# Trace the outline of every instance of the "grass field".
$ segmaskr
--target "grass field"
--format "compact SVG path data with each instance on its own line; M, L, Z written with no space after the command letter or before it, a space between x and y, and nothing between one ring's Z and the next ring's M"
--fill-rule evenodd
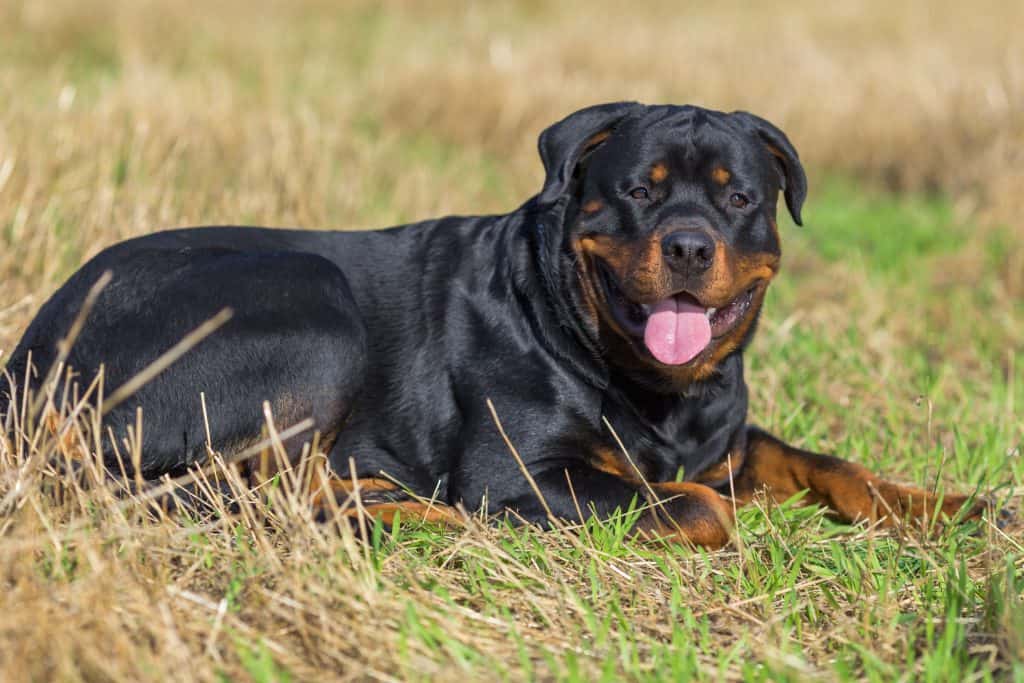
M747 108L782 125L809 164L812 186L803 229L783 223L784 261L748 359L752 419L799 446L837 453L899 479L951 491L978 489L1017 509L1024 489L1024 230L1016 211L1024 174L1024 48L1014 35L1024 23L1024 5L1018 2L795 4L781 14L747 3L621 5L608 1L552 3L387 2L225 2L212 11L163 0L0 2L0 361L43 301L85 259L116 240L162 227L223 222L359 229L438 215L508 211L540 187L534 138L542 127L581 105L613 99L692 102L723 109ZM308 505L284 477L269 493L270 506L242 493L242 514L199 521L155 514L142 499L116 500L104 489L82 490L44 466L61 448L44 430L33 439L0 440L0 680L688 680L1024 680L1024 530L982 524L925 536L833 525L815 508L761 504L740 511L738 545L715 554L624 540L628 519L551 534L479 524L457 531L404 523L391 535L371 528L371 544L309 520Z

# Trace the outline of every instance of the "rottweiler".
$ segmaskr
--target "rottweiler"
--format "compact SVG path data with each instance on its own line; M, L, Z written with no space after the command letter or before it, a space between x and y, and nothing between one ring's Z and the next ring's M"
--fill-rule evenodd
M142 407L144 423L139 474L148 479L187 472L214 452L237 453L260 439L266 401L280 425L310 419L344 496L347 480L371 495L367 511L387 518L397 511L451 521L455 507L499 513L547 526L641 506L635 533L714 548L730 541L735 509L763 490L780 501L805 491L804 502L825 505L837 519L895 525L906 519L977 517L984 507L976 500L890 483L852 462L795 448L747 423L748 394L742 355L753 336L767 288L779 269L781 252L776 210L779 193L798 225L808 183L796 149L778 127L748 112L725 113L697 107L619 102L584 108L544 130L538 142L546 177L540 192L508 215L442 218L378 231L344 232L221 226L159 232L110 246L86 263L46 302L9 358L7 395L20 383L38 391L88 294L106 271L113 277L95 298L66 360L83 388L101 371L108 395L224 308L232 318L104 416L110 434L121 439ZM110 469L125 471L111 443L103 453ZM307 432L285 443L293 458L313 433Z

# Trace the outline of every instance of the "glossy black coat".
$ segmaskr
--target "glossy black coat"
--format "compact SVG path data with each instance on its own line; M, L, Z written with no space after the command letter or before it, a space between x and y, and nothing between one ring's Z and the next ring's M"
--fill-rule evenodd
M106 418L116 434L123 435L140 404L144 413L143 474L179 473L208 454L198 392L205 391L215 450L232 450L256 439L262 423L261 403L269 401L284 423L312 415L317 429L334 438L329 461L346 478L351 458L360 477L387 475L421 495L494 511L512 507L528 519L543 521L543 511L501 437L487 407L488 398L556 516L576 517L576 504L603 515L630 503L637 486L592 466L594 451L618 447L601 418L608 419L645 475L654 482L697 477L743 440L748 402L740 347L719 363L709 378L666 394L645 373L616 361L583 309L570 239L580 227L580 203L595 195L617 208L599 229L643 232L672 221L704 220L718 226L742 251L778 250L765 220L774 216L776 191L783 185L795 218L807 187L785 136L771 144L782 146L796 168L779 167L763 151L765 123L744 113L730 115L687 107L653 107L622 102L584 110L547 130L539 142L548 177L540 194L509 215L447 218L375 232L325 232L237 227L212 227L160 232L114 245L90 260L45 304L10 357L8 372L19 382L29 355L43 376L91 285L108 269L113 273L68 358L84 386L104 363L107 394L224 306L234 310L231 320ZM714 188L682 180L660 204L638 206L623 199L623 190L666 148L695 178L714 155L741 171L762 206L739 219L719 207ZM614 131L596 150L586 148L586 138L610 129Z

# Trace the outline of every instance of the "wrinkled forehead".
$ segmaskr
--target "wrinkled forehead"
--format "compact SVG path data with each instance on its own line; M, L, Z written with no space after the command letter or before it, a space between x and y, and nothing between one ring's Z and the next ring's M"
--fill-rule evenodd
M673 107L655 110L642 116L628 118L620 123L604 145L596 150L591 161L593 170L603 175L635 171L655 162L665 163L678 171L701 173L710 162L727 167L743 167L749 171L762 169L765 153L757 138L730 121L726 115L698 109Z

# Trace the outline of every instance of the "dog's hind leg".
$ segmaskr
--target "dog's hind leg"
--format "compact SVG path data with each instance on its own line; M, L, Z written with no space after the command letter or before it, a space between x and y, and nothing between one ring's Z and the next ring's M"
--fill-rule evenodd
M289 456L297 456L315 431L332 436L340 430L362 387L367 365L366 330L342 271L321 256L296 252L246 253L223 248L183 249L136 249L114 264L111 283L100 292L66 360L85 386L103 369L105 400L149 367L180 340L225 309L231 314L227 321L113 407L103 406L104 457L110 470L134 476L134 459L116 456L142 410L142 431L131 440L142 444L137 464L143 477L178 476L216 452L229 456L250 448L264 437L266 405L280 431L310 419L309 429L283 441ZM30 349L43 377L55 358L54 351L97 273L81 270L45 305L11 358L10 367L22 368Z
M360 521L372 523L378 519L387 527L393 526L397 519L437 523L447 526L464 526L465 518L457 509L443 503L414 497L389 480L374 478L347 480L329 474L321 478L314 477L311 482L314 519L320 522L326 522L336 517L344 519L352 524L358 531Z

